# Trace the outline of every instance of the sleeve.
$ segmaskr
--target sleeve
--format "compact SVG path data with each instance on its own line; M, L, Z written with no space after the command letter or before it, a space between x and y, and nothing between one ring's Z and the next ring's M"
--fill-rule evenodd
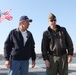
M68 55L73 55L74 49L72 40L66 29L65 30L66 38L66 42L68 53Z
M31 33L32 43L32 49L31 56L32 60L35 60L36 58L35 47L35 42L33 37Z
M43 60L48 60L48 52L47 54L48 47L48 43L46 33L44 31L43 36L41 46L41 48Z
M10 53L12 49L12 36L11 32L10 32L4 44L4 56L6 60L9 60L10 56Z

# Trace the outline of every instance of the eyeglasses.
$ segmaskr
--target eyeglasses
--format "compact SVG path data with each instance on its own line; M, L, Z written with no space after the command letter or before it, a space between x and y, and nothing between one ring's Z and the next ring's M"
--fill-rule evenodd
M56 19L54 20L50 20L51 22L56 21Z

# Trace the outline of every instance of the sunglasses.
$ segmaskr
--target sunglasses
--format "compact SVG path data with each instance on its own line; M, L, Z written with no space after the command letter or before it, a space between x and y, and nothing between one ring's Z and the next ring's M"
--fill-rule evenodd
M51 22L56 21L56 19L54 20L50 20Z

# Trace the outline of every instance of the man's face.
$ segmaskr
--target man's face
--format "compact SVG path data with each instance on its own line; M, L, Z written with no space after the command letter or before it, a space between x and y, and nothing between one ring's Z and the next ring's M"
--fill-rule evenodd
M48 19L48 21L51 26L55 26L56 24L56 19Z
M29 26L30 25L29 20L26 20L21 22L20 26L19 26L22 31L25 31Z

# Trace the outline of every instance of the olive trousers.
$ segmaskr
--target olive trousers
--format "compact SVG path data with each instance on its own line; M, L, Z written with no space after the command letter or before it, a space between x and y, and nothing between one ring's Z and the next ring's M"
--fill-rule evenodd
M69 55L65 54L61 56L55 56L49 55L50 68L46 68L46 75L58 75L56 74L63 75L68 75L68 60L67 62L68 58L67 60L68 56Z

